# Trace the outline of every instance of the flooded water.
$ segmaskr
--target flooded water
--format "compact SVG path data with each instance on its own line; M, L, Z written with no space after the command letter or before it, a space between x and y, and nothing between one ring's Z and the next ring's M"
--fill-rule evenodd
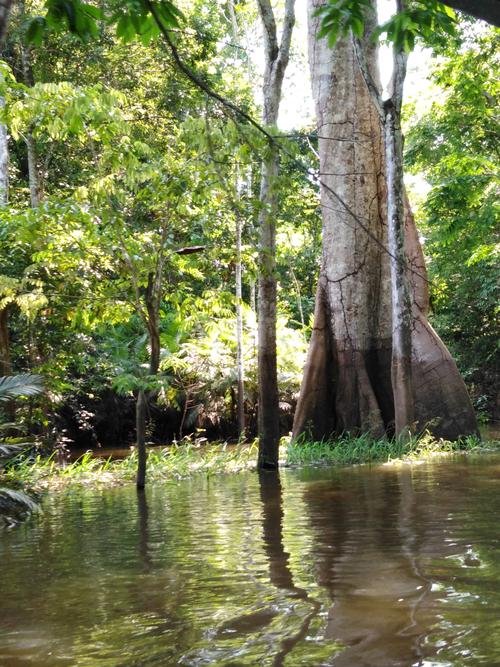
M250 473L227 477L203 478L151 487L145 496L137 496L134 488L116 488L102 491L80 490L51 495L44 504L44 515L17 529L0 533L0 666L70 666L101 667L170 665L392 667L462 667L500 664L500 456L484 455L403 467L285 470L280 477Z

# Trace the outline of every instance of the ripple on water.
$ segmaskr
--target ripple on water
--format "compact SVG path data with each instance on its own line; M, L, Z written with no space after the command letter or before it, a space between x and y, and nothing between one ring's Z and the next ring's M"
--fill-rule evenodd
M317 665L387 667L418 665L428 667L500 665L500 555L498 531L500 456L449 460L416 466L285 470L279 478L252 473L152 486L146 496L137 496L133 487L56 493L45 500L44 514L18 529L0 534L0 665L8 667L172 665Z

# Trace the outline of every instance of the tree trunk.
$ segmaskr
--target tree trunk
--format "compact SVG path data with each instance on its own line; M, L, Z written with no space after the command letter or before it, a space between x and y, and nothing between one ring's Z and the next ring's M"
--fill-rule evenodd
M8 202L9 181L8 176L9 156L8 147L8 133L6 125L0 123L0 208L6 206ZM4 98L0 97L0 112L6 104Z
M0 0L0 47L2 43L6 32L10 10L12 4L12 0Z
M41 200L41 194L40 179L37 161L37 154L35 141L31 132L26 135L25 140L27 151L30 198L30 203L32 208L38 208Z
M9 160L7 127L0 123L0 210L8 205L9 187L8 170ZM10 352L10 340L8 326L8 313L9 309L8 306L0 309L0 375L4 376L12 374L12 368ZM8 408L9 418L12 419L14 411L12 402L9 402ZM0 97L0 110L5 105L4 99ZM0 19L2 5L0 0Z
M156 319L148 322L148 330L150 346L150 358L149 375L155 375L158 373L160 362L160 354L161 350L160 343L160 338L159 323Z
M277 290L275 248L277 199L275 188L275 182L279 172L279 155L275 146L270 146L268 156L263 160L260 193L261 208L259 215L259 284L258 311L258 423L259 445L258 468L263 469L274 469L278 467L279 431L279 400L277 376L276 343L276 298ZM264 100L263 123L269 127L277 125L283 79L288 62L291 38L294 22L294 0L286 0L281 43L278 41L276 22L270 0L257 0L264 30L265 52L265 67L263 89Z
M35 140L31 131L28 132L25 137L25 142L27 150L28 170L31 208L38 208L42 197L42 191L40 173L38 165L38 159ZM31 60L31 48L21 44L21 55L23 71L24 84L31 87L34 85L34 78Z
M242 221L240 215L236 211L236 257L235 286L236 308L236 337L237 375L237 415L238 433L239 439L243 438L245 434L244 384L243 336L242 296L242 263L241 254L242 232Z
M403 158L403 140L401 128L401 114L408 56L403 50L393 45L393 65L391 98L382 105L380 96L375 100L375 85L370 85L365 76L367 68L362 67L366 84L372 93L372 99L382 111L381 115L384 131L385 153L385 166L387 193L387 211L388 245L390 258L392 318L392 346L391 379L393 391L395 420L395 436L406 440L411 436L415 418L412 373L412 346L411 333L413 316L408 279L406 272L405 239L405 216ZM405 0L397 0L398 13L405 10Z
M276 328L276 298L277 290L275 248L276 227L275 229L276 197L273 191L273 182L278 174L278 155L276 150L272 149L270 158L265 161L262 168L261 200L262 208L260 218L258 302L258 402L259 468L276 468L278 464L279 432L279 398L277 376Z
M324 0L309 0L310 20L310 62L318 125L323 226L323 255L316 303L315 322L294 422L294 437L306 432L316 440L343 432L370 432L375 438L394 432L395 406L391 373L393 347L390 256L388 250L386 167L380 118L359 68L352 38L341 39L332 50L324 39L316 40L320 19L312 14ZM405 200L404 210L406 269L412 307L411 340L412 394L415 420L419 429L429 428L435 435L452 438L477 432L475 418L464 384L450 355L427 321L428 294L423 257L412 215ZM376 50L364 45L366 61L377 79ZM332 193L337 192L351 213ZM401 352L406 355L406 341Z
M8 326L8 306L0 309L0 375L4 376L12 374L12 367L10 351L10 340Z
M414 421L414 412L411 357L412 353L411 340L412 314L411 302L408 283L405 269L406 261L404 243L404 199L402 139L399 110L390 102L386 107L385 125L384 129L387 183L387 202L388 244L390 255L390 263L392 306L392 346L391 381L393 390L395 423L395 435L404 439L411 435Z
M144 389L139 389L136 405L136 432L138 459L137 475L136 482L137 489L141 490L145 488L146 476L146 463L147 459L146 444L145 440L146 436L146 416L147 404Z
M159 310L160 306L161 286L162 275L160 272L159 280L155 273L150 273L148 277L148 284L146 289L145 300L147 315L147 328L149 337L150 349L150 360L149 375L157 375L160 363L160 355L161 351L160 342Z

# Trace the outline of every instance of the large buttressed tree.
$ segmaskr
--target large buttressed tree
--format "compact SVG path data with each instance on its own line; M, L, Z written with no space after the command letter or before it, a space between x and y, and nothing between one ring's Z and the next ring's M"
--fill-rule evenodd
M326 39L318 39L321 19L315 14L325 0L309 0L309 55L319 141L323 243L322 263L316 297L315 321L294 423L294 437L306 432L316 440L345 431L371 432L376 437L392 433L394 426L394 398L391 378L392 334L390 265L387 234L387 213L384 145L380 120L359 67L352 37L341 38L331 49ZM405 218L406 271L412 298L412 373L414 412L418 430L429 428L435 435L452 439L477 432L476 420L464 383L450 354L428 322L428 286L423 255L411 211L406 203ZM377 49L366 39L361 45L374 80L378 80Z

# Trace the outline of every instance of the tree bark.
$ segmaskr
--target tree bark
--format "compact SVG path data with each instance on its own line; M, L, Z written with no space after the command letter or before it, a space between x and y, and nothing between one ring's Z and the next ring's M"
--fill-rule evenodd
M32 208L38 208L43 195L42 190L36 145L32 131L28 131L25 137L25 142L27 150L28 170L30 197L30 203ZM24 83L30 87L34 86L34 78L31 60L31 48L21 44L21 55Z
M5 207L8 203L8 191L9 187L8 170L9 161L8 146L8 137L7 128L4 124L0 123L0 207ZM4 100L0 97L0 109L2 109L4 105Z
M150 347L150 360L149 375L157 375L160 367L161 346L160 339L160 307L162 296L163 268L164 262L164 251L163 247L165 242L166 226L162 234L161 246L158 255L156 271L149 274L145 297L146 313L147 313L146 322L149 337Z
M0 47L2 43L7 29L9 15L12 3L12 0L0 0Z
M25 138L25 143L27 148L28 170L30 197L30 204L32 208L38 208L41 200L41 196L40 177L37 162L37 157L36 144L33 136L30 131Z
M277 376L276 343L276 298L277 290L275 248L277 199L275 185L279 170L279 153L273 144L268 150L268 154L263 161L260 191L259 236L259 285L258 308L258 419L259 446L258 467L262 469L274 469L278 467L279 431L279 400ZM276 22L270 0L258 0L259 9L263 27L265 47L265 67L263 87L263 123L269 127L277 125L283 78L288 63L292 31L295 19L294 10L294 0L286 0L281 43L278 39Z
M303 432L318 440L346 431L369 432L375 437L394 433L395 409L392 374L393 325L391 291L391 272L387 223L387 193L384 139L380 117L360 70L353 40L349 38L341 39L332 50L324 39L316 40L320 19L312 14L325 0L309 0L309 35L311 76L318 126L323 227L323 255L316 303L315 322L294 422L294 438ZM411 211L404 199L405 267L412 307L411 348L412 403L418 430L429 428L435 435L452 438L477 432L475 418L464 384L450 355L427 321L428 293L424 261ZM364 43L364 56L374 81L378 80L376 49ZM332 196L332 191L338 193L349 209ZM408 341L404 341L401 355L406 355Z
M0 375L4 376L12 374L12 367L10 351L10 340L8 326L8 306L0 309Z
M237 373L237 413L238 435L241 440L245 435L245 418L244 395L244 370L243 347L243 325L242 302L242 261L241 254L242 232L242 221L240 215L236 211L236 259L235 282L236 314L236 341Z
M407 68L407 53L393 45L393 65L391 98L383 104L383 114L381 118L384 130L386 183L387 189L387 213L388 243L390 259L392 317L392 345L391 378L394 402L395 424L395 436L404 439L411 437L415 418L411 360L412 354L411 330L412 326L412 311L410 293L406 271L405 240L404 181L403 170L403 140L401 128L401 114L404 85ZM362 66L362 74L374 101L375 89L368 82L366 76L369 72ZM404 11L404 0L398 0L397 5L398 11ZM382 101L380 95L376 103Z
M275 272L276 265L275 254L275 235L276 194L273 190L274 182L278 174L278 155L276 149L271 149L271 157L265 161L262 167L261 198L262 210L260 216L258 302L258 423L259 449L258 468L276 468L278 464L279 432L279 398L277 376L276 326L276 306L277 282Z
M412 351L411 344L412 310L409 290L405 267L406 261L404 243L404 201L402 140L400 122L400 113L391 100L387 107L384 130L387 177L387 205L388 235L390 258L392 318L392 346L391 381L393 390L395 423L395 435L404 439L411 434L414 421L414 412L411 355Z
M8 168L9 164L8 137L7 127L0 123L0 210L8 205L9 188ZM9 309L8 306L0 309L0 374L4 376L12 374L12 368L10 350L10 340L8 326L8 313ZM0 0L0 20L2 20L2 14L9 3L2 4ZM5 103L4 99L0 96L0 110L4 107ZM0 44L2 36L0 23Z
M8 139L8 133L6 125L0 123L0 208L4 207L8 204L9 184L8 172L9 162ZM5 103L4 98L0 96L0 111L4 109ZM0 73L0 79L3 77Z

